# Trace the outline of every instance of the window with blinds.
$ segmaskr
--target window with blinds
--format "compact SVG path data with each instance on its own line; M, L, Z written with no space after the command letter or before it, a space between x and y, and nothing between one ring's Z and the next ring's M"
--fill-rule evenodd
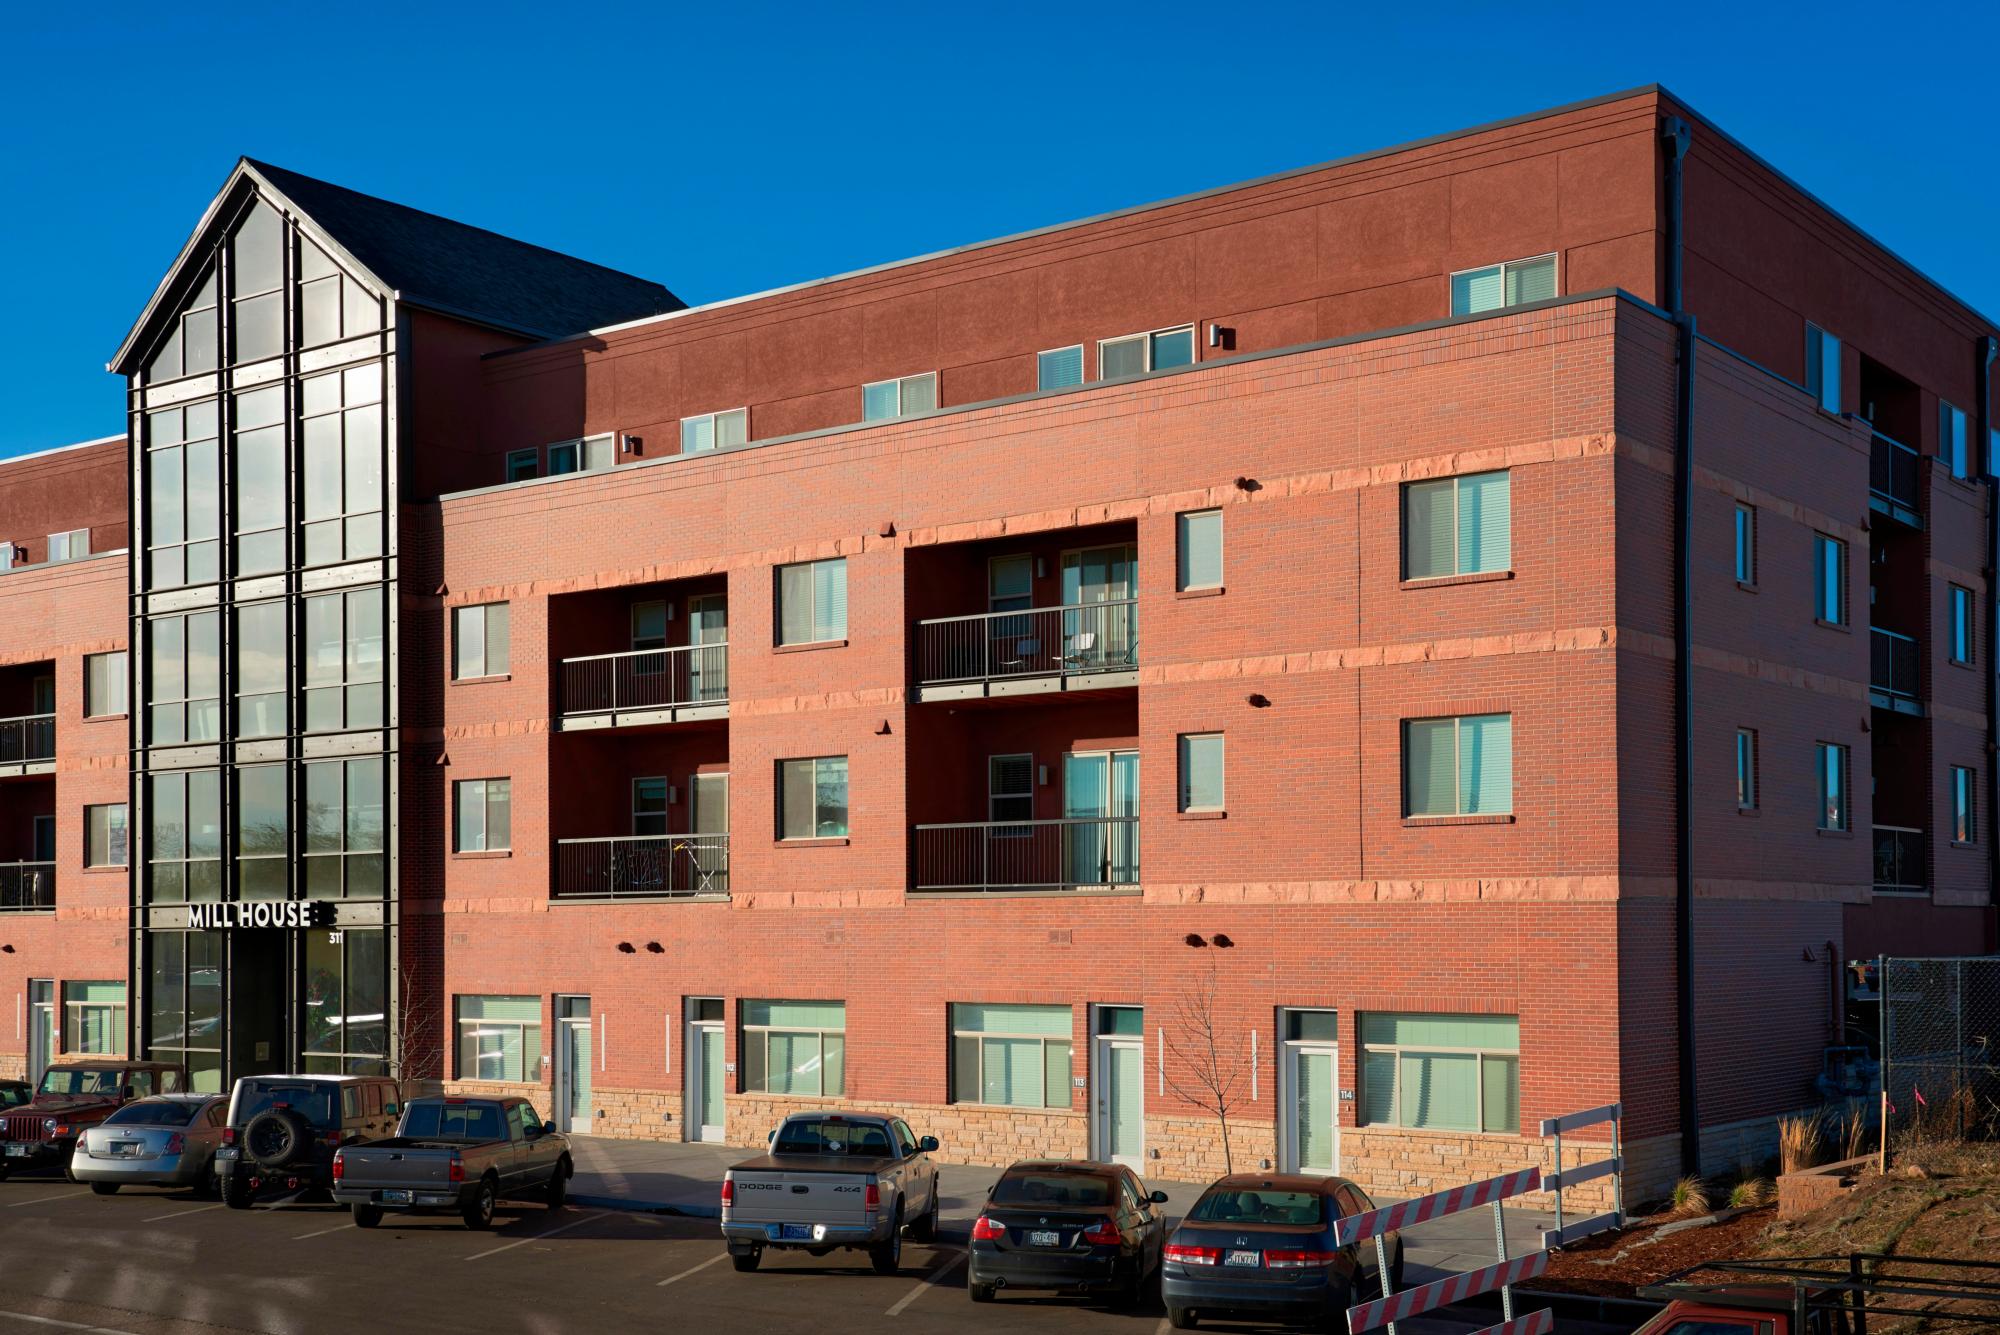
M1180 810L1184 812L1221 811L1224 807L1224 736L1219 733L1205 734L1184 734L1179 737Z
M681 453L686 454L699 453L741 445L747 442L747 407L683 418L681 425Z
M1034 816L1034 761L1031 753L989 756L989 821L998 824L1006 822L1032 820ZM1026 836L1029 832L1025 829L997 830L998 835Z
M1083 383L1083 347L1079 344L1038 353L1038 389L1045 390L1075 386Z
M1416 580L1508 570L1511 566L1511 501L1510 472L1503 470L1405 484L1403 491L1404 524L1403 579Z
M779 838L784 839L842 838L848 836L848 757L838 756L779 761Z
M1360 1016L1362 1055L1361 1121L1365 1123L1425 1129L1515 1133L1519 1131L1519 1022L1516 1016L1372 1013Z
M1069 1006L953 1004L951 1010L953 1041L952 1089L954 1102L1037 1108L1066 1108L1071 1106L1072 1064L1071 1048L1072 1016Z
M1510 713L1404 721L1405 817L1511 814L1512 739Z
M124 981L67 981L63 986L65 1009L62 1050L67 1054L110 1055L123 1053L127 1022L127 986Z
M739 1007L742 1020L741 1052L747 1091L813 1097L841 1097L844 1093L845 1047L845 1003L744 1000Z
M542 1050L542 1002L539 996L487 996L465 995L457 999L458 1079L500 1082L521 1082L539 1079Z
M1194 364L1195 359L1194 332L1191 324L1100 341L1099 347L1100 379L1109 380Z
M777 572L778 626L780 646L841 640L847 637L847 571L845 557L779 566Z
M1222 554L1223 534L1223 516L1220 508L1180 513L1177 517L1177 586L1180 591L1221 587L1223 580Z
M1533 258L1511 261L1456 273L1451 276L1452 316L1463 316L1550 299L1556 296L1556 255L1549 254Z
M937 375L935 371L864 385L864 421L886 420L934 410L937 406Z

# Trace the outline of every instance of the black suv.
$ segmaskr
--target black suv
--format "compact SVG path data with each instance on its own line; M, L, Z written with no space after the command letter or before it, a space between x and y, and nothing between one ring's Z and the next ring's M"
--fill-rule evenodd
M331 1191L333 1154L342 1146L363 1144L394 1135L402 1101L397 1082L383 1077L332 1075L262 1075L237 1080L215 1166L224 1201L232 1208L248 1208L261 1190Z

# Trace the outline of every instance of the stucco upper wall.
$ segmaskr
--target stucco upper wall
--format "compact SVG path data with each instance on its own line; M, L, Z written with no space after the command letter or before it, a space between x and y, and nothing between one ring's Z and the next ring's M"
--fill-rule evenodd
M0 462L0 541L13 544L16 566L47 561L49 535L84 528L91 529L91 551L108 551L126 547L129 538L125 438L119 437Z
M1561 293L1619 287L1652 298L1658 265L1656 94L1649 93L1080 225L487 359L481 441L495 482L503 451L614 429L642 437L638 458L676 452L680 416L748 405L751 438L766 439L858 421L864 382L936 369L941 404L963 404L1035 390L1037 351L1083 343L1086 377L1097 376L1096 340L1189 321L1233 329L1233 346L1197 349L1205 359L1441 319L1449 314L1449 273L1469 267L1556 251Z

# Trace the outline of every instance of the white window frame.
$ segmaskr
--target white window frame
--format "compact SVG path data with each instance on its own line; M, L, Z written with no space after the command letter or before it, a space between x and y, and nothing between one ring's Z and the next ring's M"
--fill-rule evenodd
M951 1102L970 1106L1035 1109L1067 1109L1075 1106L1073 1083L1077 1070L1076 1046L1073 1034L1060 1038L1050 1035L973 1030L961 1031L956 1028L956 1011L959 1003L950 1003L951 1036L950 1059L956 1064L961 1039L972 1040L979 1055L979 1068L974 1074L974 1083L981 1093L977 1099L962 1099L957 1096L957 1069L951 1071ZM986 1043L988 1039L1015 1042L1035 1042L1038 1046L1038 1057L1043 1074L1044 1098L1040 1105L987 1102L984 1098L984 1062ZM1050 1043L1059 1043L1069 1050L1070 1081L1063 1088L1064 1100L1059 1103L1049 1101L1046 1075L1048 1067L1047 1048Z
M616 463L617 437L615 433L600 433L553 443L547 446L548 475L553 476L604 471L609 471ZM575 466L559 470L556 465L558 451L569 451ZM599 451L595 447L602 447L604 463L595 465L591 464L591 457Z
M1734 506L1733 557L1736 582L1747 587L1755 587L1757 583L1758 550L1757 545L1758 510L1754 505L1739 501Z
M511 851L511 779L508 775L454 780L452 787L452 849L456 853ZM461 816L462 810L461 797L465 787L474 784L481 785L479 842L476 847L468 846ZM494 785L505 785L509 815L507 843L495 845L491 841L491 815Z
M453 681L474 681L510 675L511 669L511 603L504 601L453 606L451 622L452 626L451 667ZM461 616L481 612L480 671L461 673ZM494 609L499 609L499 615L507 625L508 662L495 669L489 650L492 640L491 631L494 619Z
M1037 354L1037 391L1072 388L1089 383L1085 375L1084 358L1084 344L1080 342L1041 350ZM1050 385L1045 383L1043 375L1044 364L1043 359L1052 355L1073 351L1077 354L1077 367L1078 379L1075 385Z
M0 539L0 571L13 570L15 564L16 546L11 540Z
M130 835L128 806L124 801L115 803L87 804L84 808L83 857L85 868L106 867L128 867L130 863ZM93 840L92 813L118 811L124 840L123 855L114 860L109 860L117 851L108 827L106 833L107 860L100 862L92 860Z
M1357 1042L1362 1053L1357 1072L1365 1080L1368 1055L1372 1053L1394 1054L1397 1072L1388 1121L1360 1123L1364 1125L1423 1131L1435 1131L1445 1134L1517 1134L1520 1117L1520 1046L1508 1049L1430 1045L1410 1046L1368 1043L1360 1037L1365 1032L1357 1018ZM1401 1095L1402 1055L1474 1055L1477 1059L1474 1082L1480 1126L1474 1129L1421 1127L1402 1122L1403 1102ZM1488 1058L1508 1058L1515 1063L1515 1111L1516 1129L1488 1128L1485 1123L1486 1111L1484 1065ZM1387 1014L1422 1015L1430 1012L1378 1012ZM1367 1095L1364 1089L1358 1108L1365 1108Z
M510 1021L479 1018L467 1019L462 1016L462 1002L467 999L540 1000L530 994L467 993L453 995L454 1053L459 1080L493 1084L527 1084L539 1081L543 1052L539 1050L544 1040L545 1026L538 1020L533 1026L537 1032L537 1050L531 1057L525 1041L525 1029L531 1026L525 1021ZM473 1072L463 1070L463 1040L467 1026L491 1029L513 1029L517 1031L515 1045L521 1054L521 1074L518 1080L503 1076L487 1077L476 1070L478 1057L475 1052Z
M1448 301L1457 288L1457 278L1492 271L1497 272L1501 283L1502 301L1500 305L1486 310L1461 312L1455 309L1455 302L1451 311L1451 318L1460 318L1514 308L1505 298L1507 271L1546 260L1551 262L1552 278L1552 300L1562 295L1562 266L1558 252L1545 252L1503 261L1472 266L1447 274Z
M683 417L680 422L681 434L680 450L682 454L713 452L718 449L731 448L748 442L748 410L746 406ZM730 445L719 444L722 421L731 418L741 420L743 439ZM708 427L708 445L690 448L689 437L690 427Z
M1225 542L1226 522L1222 507L1207 507L1181 512L1176 515L1176 591L1184 592L1223 588L1225 584ZM1215 526L1215 579L1200 583L1188 582L1185 573L1188 567L1188 543L1190 531L1189 521L1213 515Z
M780 1094L775 1097L839 1099L845 1096L846 1047L845 1004L842 1000L843 1024L839 1029L741 1023L743 1042L755 1041L764 1044L764 1063L765 1083L763 1088L752 1086L747 1078L751 1065L746 1051L738 1055L746 1075L745 1092L769 1094L769 1076L772 1068L769 1055L769 1040L774 1035L814 1037L819 1045L818 1075L820 1086L818 1094L795 1093ZM830 1093L826 1091L825 1073L826 1069L825 1044L828 1036L838 1036L843 1042L842 1089ZM749 1001L739 1002L739 1014L747 1013ZM774 998L753 998L758 1002L779 1000ZM817 1002L809 1004L832 1005L836 1002Z
M1178 764L1178 811L1185 813L1220 812L1226 810L1226 737L1224 731L1210 731L1179 734L1177 740ZM1211 805L1194 805L1191 799L1190 742L1212 739L1218 743L1217 801Z
M1200 348L1195 336L1195 322L1185 321L1162 327L1101 339L1097 343L1098 381L1106 379L1103 368L1105 363L1104 353L1107 346L1140 340L1143 354L1143 369L1136 374L1150 374L1156 370L1154 355L1154 340L1160 336L1187 330L1191 353L1190 366L1200 364Z
M118 1055L124 1052L128 1021L130 992L127 984L127 1000L122 1002L70 1000L70 989L91 982L121 982L115 979L92 979L88 980L67 980L62 983L63 1020L60 1045L63 1055ZM100 1053L77 1047L77 1036L84 1032L82 1018L85 1011L107 1011L105 1032L111 1036L114 1045Z
M1849 764L1849 748L1844 744L1820 741L1815 743L1815 789L1817 801L1816 826L1831 833L1851 830L1852 820L1851 770ZM1830 772L1838 785L1838 804L1835 808L1829 782Z
M1949 788L1952 843L1960 845L1971 845L1977 843L1977 774L1972 767L1955 765L1951 767Z
M1735 736L1735 755L1737 786L1737 808L1742 811L1758 810L1760 801L1758 767L1759 736L1756 729L1738 727Z
M81 528L49 534L47 563L54 564L83 559L90 555L90 528Z
M84 655L84 719L114 718L129 715L129 664L128 651L120 650ZM110 671L114 664L106 663L106 686L116 697L116 708L92 708L107 702L94 700L91 688L91 666L95 661L117 659L116 672Z
M504 475L507 483L531 479L541 475L541 453L539 447L529 447L510 451L505 455L505 470ZM524 476L519 477L515 476L516 464L525 460L529 470Z
M907 386L916 381L930 380L932 389L932 408L917 411L935 411L940 406L938 394L938 371L932 370L863 383L864 404L863 421L896 420L911 414L905 405ZM866 415L867 391L891 385L896 387L896 411L888 416L871 418Z

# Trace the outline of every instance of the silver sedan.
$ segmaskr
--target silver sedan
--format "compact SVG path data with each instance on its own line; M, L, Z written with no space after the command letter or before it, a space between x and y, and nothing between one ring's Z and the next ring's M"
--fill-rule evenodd
M71 1165L74 1179L89 1184L96 1193L109 1196L125 1185L191 1186L203 1194L214 1188L213 1159L223 1133L228 1099L216 1094L176 1094L143 1098L121 1107L101 1124L87 1128L77 1142Z

